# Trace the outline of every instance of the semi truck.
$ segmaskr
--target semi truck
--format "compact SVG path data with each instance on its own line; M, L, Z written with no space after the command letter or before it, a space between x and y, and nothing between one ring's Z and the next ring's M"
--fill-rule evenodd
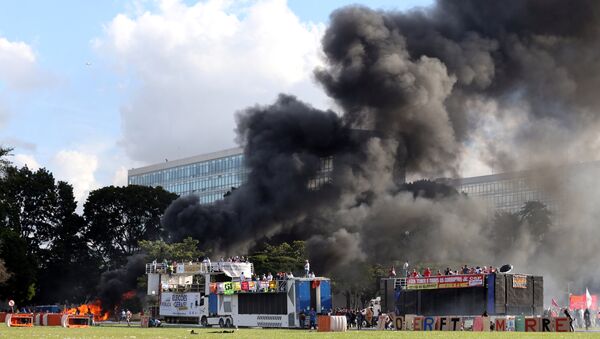
M299 317L302 311L307 315L313 308L316 313L323 314L331 312L332 307L331 280L323 277L307 278L301 277L267 281L257 281L249 279L254 273L253 264L248 262L199 262L179 263L172 265L153 262L146 265L146 271L148 279L148 295L153 297L157 305L154 311L154 316L168 323L196 323L204 326L237 327L268 327L291 328L300 327Z

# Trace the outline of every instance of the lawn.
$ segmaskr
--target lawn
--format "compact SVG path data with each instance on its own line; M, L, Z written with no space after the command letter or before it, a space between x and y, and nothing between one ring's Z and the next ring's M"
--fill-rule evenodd
M125 338L129 339L146 338L240 338L248 339L281 338L289 339L300 338L428 338L536 338L544 337L557 338L571 338L600 337L600 333L530 333L502 332L492 333L470 332L424 332L380 331L352 331L344 333L323 333L295 330L269 329L240 329L230 334L224 334L222 329L215 328L205 329L193 328L198 334L190 334L191 329L181 328L164 328L112 327L104 326L89 328L72 329L57 327L9 328L3 325L0 328L0 338L67 338L71 339L80 338Z
M57 327L9 328L3 325L0 328L0 338L126 338L130 339L139 338L240 338L248 339L279 338L291 339L296 338L424 338L538 338L542 337L561 338L573 338L600 337L600 333L520 333L508 332L487 333L475 332L422 332L368 331L352 331L344 333L323 333L295 330L264 329L240 329L232 333L224 334L222 329L216 328L203 329L199 328L192 329L199 334L190 334L191 328L150 328L107 326L73 329Z

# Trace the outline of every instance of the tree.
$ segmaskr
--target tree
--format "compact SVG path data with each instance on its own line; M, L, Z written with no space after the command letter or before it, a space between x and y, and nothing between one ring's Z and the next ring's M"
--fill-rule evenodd
M27 243L17 233L10 229L6 228L0 228L0 256L5 261L7 270L12 273L5 283L0 286L0 299L4 300L9 299L14 299L18 305L29 302L35 296L35 288L37 268L37 264L33 256L27 253Z
M539 242L543 241L544 237L549 231L552 224L551 216L551 212L547 209L546 205L538 201L527 201L518 214L519 215L522 227L525 227L533 237L535 239Z
M4 173L5 169L10 166L11 162L10 161L6 159L6 156L10 155L10 152L14 149L7 147L7 148L0 146L0 174Z
M93 256L87 245L87 241L81 232L85 225L84 218L75 213L76 207L72 187L65 183L59 181L58 190L59 207L57 211L57 217L60 221L55 229L55 236L49 245L40 250L40 271L38 275L38 290L36 294L36 301L42 303L48 303L70 301L84 302L92 293L100 274L99 268L101 264L99 258Z
M41 244L47 244L52 242L56 234L55 230L60 221L59 211L62 207L59 195L59 187L50 172L43 168L33 172L25 166L19 169L15 167L6 167L5 175L0 181L0 224L11 229L27 242L28 253L36 254Z
M139 240L157 240L162 232L160 219L168 205L177 198L176 194L168 192L160 187L154 188L134 185L123 187L108 186L91 192L84 206L84 215L86 223L84 233L90 244L92 250L109 266L120 266L125 263L127 257L139 251Z
M206 255L198 247L199 241L189 237L178 243L171 243L173 244L166 243L162 240L148 241L150 240L140 240L139 245L140 249L145 253L148 260L156 260L160 262L164 260L171 261L185 261L196 260Z
M304 241L294 241L291 243L284 242L278 245L274 245L266 244L261 248L257 250L249 256L250 261L254 264L254 269L257 274L261 273L292 272L295 274L303 274L304 261L306 257L305 250L305 245Z
M6 267L6 264L4 260L2 259L0 259L0 285L4 284L12 275L12 273L10 273Z

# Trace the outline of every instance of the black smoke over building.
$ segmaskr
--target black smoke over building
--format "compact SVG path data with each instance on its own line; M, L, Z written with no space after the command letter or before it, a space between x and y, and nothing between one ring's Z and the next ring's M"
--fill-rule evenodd
M592 159L600 144L597 139L600 78L599 20L600 1L517 0L501 1L468 0L464 1L439 1L432 7L403 12L377 11L355 5L332 12L330 24L322 40L326 66L315 71L315 76L342 112L320 111L290 96L281 95L273 105L252 107L237 114L238 143L244 147L246 165L249 170L247 183L226 199L209 206L200 205L196 197L181 197L168 208L162 223L173 241L190 235L200 240L203 246L223 254L250 249L260 238L306 239L315 267L324 271L355 261L383 261L402 258L421 260L497 260L484 230L489 219L484 206L457 193L427 196L410 193L397 177L457 176L468 165L473 154L493 168L507 170L566 161ZM335 162L331 182L317 190L308 189L308 181L318 173L322 158L334 156ZM370 137L356 137L355 130L367 130ZM526 245L514 252L527 258ZM570 259L585 257L588 252L572 256L562 252ZM592 230L584 225L575 235ZM573 242L581 237L567 237L564 241ZM545 255L556 255L551 249L541 252Z

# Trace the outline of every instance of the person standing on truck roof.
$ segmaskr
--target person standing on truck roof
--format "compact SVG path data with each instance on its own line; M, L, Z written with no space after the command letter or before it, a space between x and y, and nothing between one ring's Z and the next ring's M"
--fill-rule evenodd
M305 260L304 271L305 269L305 277L308 277L310 270L310 265L309 260Z
M408 276L409 270L409 265L408 261L405 261L404 266L403 264L403 269L402 276L404 277Z

